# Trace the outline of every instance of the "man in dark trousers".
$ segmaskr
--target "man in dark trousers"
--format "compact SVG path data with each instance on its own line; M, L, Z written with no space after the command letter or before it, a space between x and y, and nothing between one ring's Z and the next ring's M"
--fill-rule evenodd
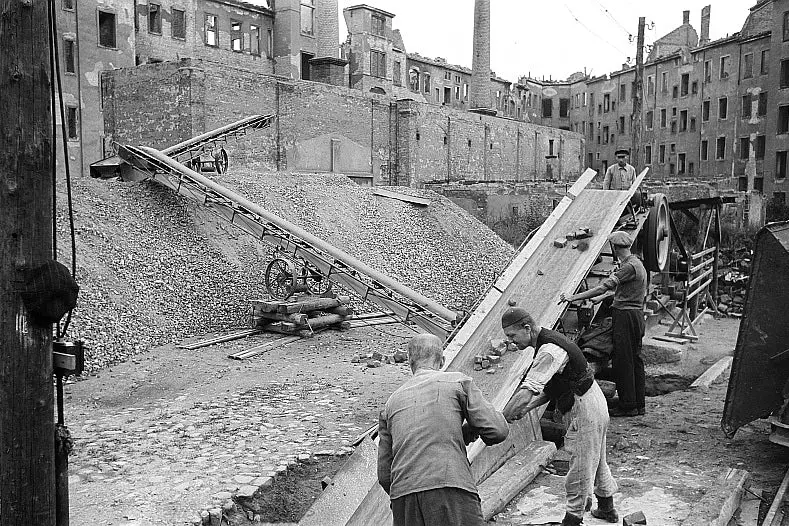
M648 283L648 274L639 258L631 253L630 248L633 239L626 233L619 230L610 235L608 239L612 246L614 254L620 265L617 271L594 288L574 295L561 294L561 300L570 302L591 298L593 302L613 290L612 319L613 343L612 365L620 404L610 411L610 415L631 417L645 414L645 376L643 359L641 354L642 342L645 327L643 309Z
M379 418L378 479L381 486L390 495L394 526L483 526L484 522L475 481L471 473L465 446L480 436L487 446L502 442L508 435L509 427L503 415L488 402L470 377L458 372L441 372L444 362L441 341L435 335L421 334L411 340L408 347L410 364L413 376L389 397Z
M583 517L592 493L596 494L598 507L591 511L593 516L615 523L619 520L612 499L618 488L606 462L606 436L609 420L605 397L596 382L580 348L558 332L538 326L530 314L523 308L511 307L502 315L502 326L505 336L522 350L532 346L535 351L534 360L519 389L504 409L504 414L508 421L522 418L528 411L533 398L544 393L554 402L567 428L564 448L572 455L565 483L566 497L566 512L561 524L565 526L578 526L583 524Z

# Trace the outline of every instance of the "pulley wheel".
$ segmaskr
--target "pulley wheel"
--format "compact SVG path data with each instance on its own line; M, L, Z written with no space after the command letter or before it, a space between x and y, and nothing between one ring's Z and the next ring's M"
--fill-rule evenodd
M267 290L271 297L283 300L291 296L295 292L294 271L292 263L287 260L279 258L275 258L268 265L265 272L265 285Z
M303 269L304 281L309 293L317 296L321 296L329 292L332 287L332 283L330 279L315 270L305 266Z
M220 148L219 154L214 156L214 163L217 174L222 174L226 172L228 168L229 162L229 158L227 153L224 148Z
M670 211L667 198L664 194L654 194L653 199L654 203L651 208L645 226L645 232L643 240L643 256L646 269L650 271L661 272L665 270L668 262L671 240L670 217Z

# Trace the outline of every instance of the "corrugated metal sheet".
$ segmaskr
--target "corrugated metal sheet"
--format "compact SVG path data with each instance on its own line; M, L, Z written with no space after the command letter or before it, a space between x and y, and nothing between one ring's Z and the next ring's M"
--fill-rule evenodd
M728 437L732 437L738 428L756 419L767 417L782 405L785 386L789 377L789 333L789 222L769 224L761 229L757 235L751 274L730 377L721 428Z

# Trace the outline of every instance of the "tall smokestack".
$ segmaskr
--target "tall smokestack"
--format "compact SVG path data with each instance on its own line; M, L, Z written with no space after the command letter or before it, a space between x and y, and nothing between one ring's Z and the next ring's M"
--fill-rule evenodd
M339 29L338 6L338 0L316 0L315 5L315 31L317 39L317 50L316 57L323 58L329 57L334 58L339 58Z
M690 21L690 11L688 10L684 10L683 13L683 25L689 25Z
M490 0L475 0L472 71L472 78L470 92L470 108L480 110L493 110L491 104L490 38Z
M711 6L707 5L702 9L701 14L701 33L700 38L699 45L704 45L709 43L710 39L709 32L710 28L710 24Z

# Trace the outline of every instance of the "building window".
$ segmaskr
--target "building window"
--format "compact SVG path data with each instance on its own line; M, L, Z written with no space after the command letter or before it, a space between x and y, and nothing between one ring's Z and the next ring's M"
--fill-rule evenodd
M751 96L748 94L742 96L741 101L741 112L743 118L750 118L752 113L751 102Z
M463 100L466 101L468 100L469 87L468 83L463 83Z
M748 177L738 177L738 191L745 192L748 188ZM743 211L743 221L746 221L748 216L748 207L746 202L746 206Z
M690 175L694 175L695 170L694 169L694 163L692 162L691 161L688 165L688 174Z
M461 77L458 75L456 75L455 78L455 82L459 84L461 83Z
M626 99L626 84L620 84L619 89L619 98L620 102L624 102Z
M456 100L460 100L460 86L455 86L454 89L455 94L455 98Z
M716 159L720 160L725 159L726 145L726 137L718 137L716 143Z
M607 144L609 143L610 135L610 130L608 126L604 126L603 129L603 144Z
M688 111L686 110L682 110L681 112L680 110L679 123L679 132L683 132L687 130L688 122Z
M702 122L706 122L709 121L710 113L710 101L708 100L704 100L702 106Z
M672 89L672 98L675 98L675 100L678 96L678 86L676 85L674 85Z
M787 174L787 151L776 151L776 163L775 178L780 180L781 179L785 179Z
M311 68L310 61L314 58L314 54L309 53L305 52L301 52L301 80L311 80Z
M667 113L666 109L661 109L660 112L660 124L661 128L665 128L667 125Z
M273 58L273 52L274 42L273 33L273 29L267 29L267 39L266 52L267 58Z
M729 77L729 70L730 56L721 56L720 59L720 79L725 79Z
M783 13L783 41L788 41L789 39L789 11Z
M568 117L569 111L569 99L564 98L560 98L559 101L559 116L560 118L564 118Z
M689 92L689 85L690 83L689 78L689 74L682 74L681 76L680 93L681 96L687 96Z
M711 78L711 60L710 62L709 60L704 62L704 82L710 82Z
M301 0L300 14L301 22L301 34L314 35L314 0Z
M62 6L64 10L74 11L74 0L63 0Z
M370 50L370 73L372 76L384 78L386 77L386 54L382 52L374 50Z
M430 74L426 73L425 73L423 77L424 91L426 93L430 93L430 88L431 78Z
M385 36L385 25L386 21L385 17L379 14L372 14L371 20L372 24L372 34L379 36Z
M769 73L769 50L765 49L766 50L762 50L761 54L760 73L764 75Z
M753 75L753 53L746 53L743 58L743 79L751 78Z
M618 125L619 129L619 133L624 134L626 130L625 129L625 117L620 115Z
M185 11L180 9L173 8L172 11L171 34L172 38L179 39L185 39L186 33Z
M768 94L765 90L759 93L758 100L758 107L757 111L759 116L764 116L767 112L767 108Z
M780 88L785 88L789 87L789 59L781 60L780 79L779 78L780 84Z
M395 86L402 86L401 77L401 61L393 61L393 82Z
M75 41L67 37L64 41L64 72L67 73L72 73L72 74L76 72L75 54Z
M649 130L653 129L654 113L653 109L649 111L647 111L646 116L646 129Z
M230 23L231 31L230 35L231 43L231 49L236 52L243 52L243 42L242 23L238 21L231 19Z
M727 117L728 98L726 97L722 97L720 98L719 99L719 119L726 119Z
M696 129L696 119L695 117L691 117L690 119L690 123L689 127L690 131L695 131Z
M665 163L665 155L666 151L664 143L659 146L659 163L661 164Z
M754 190L758 192L763 192L763 182L764 178L762 177L754 177Z
M684 175L686 170L686 154L681 152L678 156L678 175Z
M260 55L260 28L256 25L250 24L250 53L253 55Z
M77 107L73 106L66 106L67 134L67 138L70 140L79 140L79 129L78 114Z
M647 77L647 95L650 96L654 94L655 87L654 80L654 76L651 75Z
M552 110L553 106L552 105L553 99L547 98L542 100L542 110L543 118L552 118Z
M103 11L98 11L98 43L100 47L111 48L116 48L116 17L114 13Z
M663 93L667 93L668 91L667 76L667 72L662 72L661 77L661 90Z
M205 44L209 46L216 47L218 46L217 29L217 16L210 14L205 14L204 24L205 40Z
M750 144L750 137L740 137L740 159L747 160L749 156Z
M765 135L757 135L755 143L755 156L757 160L763 160L765 156L766 140Z
M645 145L645 164L647 165L651 165L652 163L652 146L650 145Z
M708 159L708 141L706 140L702 140L700 146L700 160L705 161L709 160Z
M698 83L697 81L693 81L691 84L691 93L694 95L698 93Z
M604 94L602 111L605 112L609 112L611 108L611 99L610 94Z
M451 72L447 71L445 71L444 75L444 79L447 80L451 80Z
M789 133L789 105L782 105L778 107L778 115L777 134L784 134Z
M670 146L670 154L675 154L676 150L676 145L675 143L671 143Z
M162 32L161 5L153 3L149 3L148 8L148 32L154 34L161 34Z

